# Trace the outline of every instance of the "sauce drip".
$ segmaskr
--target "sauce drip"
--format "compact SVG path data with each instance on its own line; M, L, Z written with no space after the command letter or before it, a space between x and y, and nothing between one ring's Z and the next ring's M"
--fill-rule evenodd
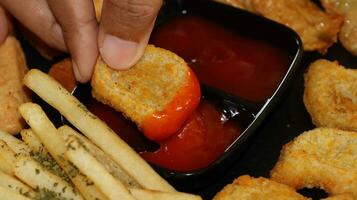
M167 138L176 133L187 119L193 112L197 107L200 101L201 94L199 85L198 81L196 77L191 70L187 74L188 79L187 83L179 90L172 100L166 107L162 112L157 112L152 115L145 118L141 128L146 137L150 139L155 141L159 141Z
M222 121L222 113L214 105L206 101L203 101L193 115L188 120L179 132L168 140L161 142L159 150L152 153L150 152L143 152L142 155L147 161L154 163L160 166L179 171L188 171L197 170L206 167L222 155L229 145L231 145L240 134L242 129L237 122L232 120L228 121Z

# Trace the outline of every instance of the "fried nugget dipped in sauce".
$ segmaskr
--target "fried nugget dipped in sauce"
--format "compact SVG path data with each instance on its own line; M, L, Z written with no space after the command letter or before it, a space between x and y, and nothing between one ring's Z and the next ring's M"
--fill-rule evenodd
M278 161L271 172L271 178L276 181L287 185L296 189L305 188L320 188L324 190L330 195L351 194L355 200L357 197L357 132L342 131L338 129L322 128L318 128L303 133L292 141L285 145L282 150Z
M25 88L22 82L24 76L28 69L26 63L25 59L24 54L20 45L16 38L9 36L6 40L0 47L0 113L0 130L2 130L12 134L17 134L20 130L24 128L25 124L18 110L19 105L26 102L30 101L29 93Z
M229 4L249 11L286 25L296 31L302 39L304 48L307 51L318 51L322 53L325 53L329 47L337 41L337 36L343 21L343 18L339 15L335 13L326 13L310 0L215 0L217 1Z
M305 75L305 87L303 99L307 110L311 117L314 124L319 127L328 127L337 128L345 130L357 131L357 69L347 69L335 62L321 59L312 63L309 67L308 71Z
M118 71L110 68L99 58L96 65L92 79L92 93L95 98L121 112L127 117L134 121L142 131L149 139L157 141L165 139L178 131L181 127L189 115L193 112L200 102L200 86L195 75L187 65L184 60L173 53L169 51L149 45L146 49L142 58L131 69L124 71Z
M357 56L357 1L355 0L319 0L321 1L323 6L329 13L338 14L342 15L344 17L344 21L343 25L339 34L339 39L343 46L351 53L356 56Z
M225 188L215 196L213 200L258 200L256 199L263 200L305 200L308 199L298 193L293 189L285 185L262 177L258 178L254 178L247 175L243 175L234 180L234 182L224 187Z

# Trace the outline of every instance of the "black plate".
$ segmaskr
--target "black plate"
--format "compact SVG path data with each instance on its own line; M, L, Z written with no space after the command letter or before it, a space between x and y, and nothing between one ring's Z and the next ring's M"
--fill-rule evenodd
M244 142L250 137L279 100L280 97L292 78L299 65L302 54L302 47L300 39L295 32L286 27L274 22L242 10L240 10L211 1L203 0L197 0L193 1L189 0L166 0L158 19L157 26L183 14L193 15L197 15L213 21L238 33L260 41L267 42L273 46L281 49L289 56L289 67L286 72L285 76L273 95L265 102L259 103L250 102L243 99L211 87L202 86L203 96L212 96L220 101L217 103L227 110L231 107L237 108L242 114L245 109L251 112L256 116L249 123L246 129L239 137L225 152L221 157L209 166L200 170L185 173L156 167L157 171L177 187L184 190L190 190L204 187L220 177L222 172L237 158L239 154L244 148ZM242 116L243 120L249 118Z
M255 126L254 136L244 144L245 148L240 148L239 157L235 149L233 155L235 159L226 164L221 170L209 174L209 178L213 178L217 181L206 184L193 184L201 189L196 189L189 187L181 187L181 189L199 194L205 199L211 199L225 185L232 182L234 178L244 174L249 174L253 176L262 176L269 177L269 172L277 161L282 146L304 131L314 128L302 102L303 84L303 74L310 63L315 60L320 58L324 58L332 60L337 60L342 64L346 66L357 66L357 58L352 56L338 44L330 48L327 54L323 56L317 53L306 53L302 58L302 63L300 68L295 67L286 78L285 81L291 80L290 86L283 84L280 88L280 92L276 93L272 102ZM192 10L214 17L227 17L234 15L234 23L243 26L252 28L254 30L259 30L252 33L254 37L263 37L263 33L269 34L269 40L281 46L293 55L299 42L290 30L274 23L243 11L207 1L195 0L187 3L192 5ZM26 56L29 66L40 68L46 71L53 62L49 62L43 59L26 41L22 41ZM167 9L160 14L159 23L161 22L162 17L170 17L175 13L182 9L187 9L185 1L167 1L164 9ZM185 180L191 174L183 175L174 174L167 174L173 178L183 179L183 184L191 183ZM45 110L54 118L59 114L49 108ZM289 42L283 42L289 39L282 35L286 33L292 34ZM252 131L244 134L246 136L240 141L244 140L253 133L253 128ZM217 13L212 16L207 10ZM317 193L312 193L314 197L318 196ZM295 78L291 79L295 71ZM273 104L277 104L272 110ZM281 92L285 89L284 93Z
M302 48L300 40L296 33L289 29L279 24L244 11L210 1L201 0L192 1L188 0L184 1L168 0L160 12L156 26L157 28L161 25L180 15L197 15L218 23L236 32L241 35L245 35L256 40L267 42L273 46L282 49L287 55L289 60L285 75L280 84L272 95L266 101L258 103L249 101L206 85L201 85L201 89L203 97L218 106L226 117L232 120L236 120L245 128L243 132L217 160L207 167L202 169L188 172L180 172L154 165L153 166L158 172L177 188L183 190L190 190L202 188L210 184L219 178L221 173L235 160L244 148L244 143L254 132L268 115L291 80L299 65L302 54ZM89 85L78 85L74 93L85 105L91 95L91 90ZM230 116L231 111L240 114Z

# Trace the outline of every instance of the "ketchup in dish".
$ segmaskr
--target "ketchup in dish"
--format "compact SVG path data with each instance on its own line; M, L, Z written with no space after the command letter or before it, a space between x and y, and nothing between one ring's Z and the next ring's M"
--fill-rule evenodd
M256 102L262 102L271 96L283 78L288 68L288 57L281 49L277 48L266 42L253 39L239 34L220 25L198 16L183 15L175 18L157 28L153 33L150 42L159 47L170 50L182 57L191 67L196 74L201 83L218 88L235 95Z

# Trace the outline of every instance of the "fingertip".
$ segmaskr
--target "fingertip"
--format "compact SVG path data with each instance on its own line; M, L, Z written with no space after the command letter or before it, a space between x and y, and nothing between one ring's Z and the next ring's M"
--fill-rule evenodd
M77 81L81 83L85 83L89 81L91 78L92 71L91 68L85 67L85 66L80 68L74 60L72 59L73 72Z
M112 35L106 34L104 36L101 44L99 44L100 48L100 52L103 59L110 67L116 69L120 70L124 70L128 69L134 65L140 58L143 52L141 47L140 44L132 41L128 41Z

